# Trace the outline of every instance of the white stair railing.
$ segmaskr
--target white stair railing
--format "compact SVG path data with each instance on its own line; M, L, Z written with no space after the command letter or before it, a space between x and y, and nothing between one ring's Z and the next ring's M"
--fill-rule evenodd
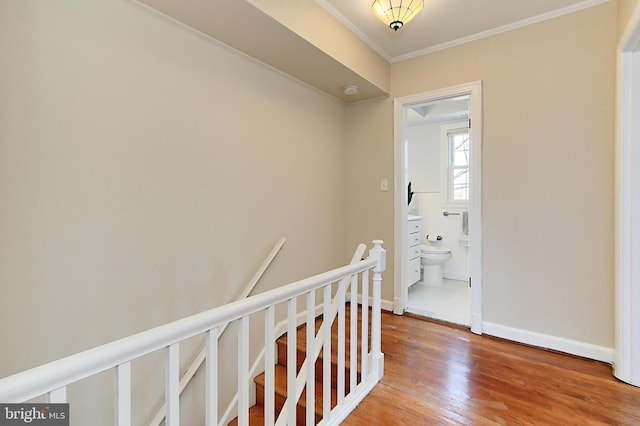
M267 256L249 282L235 300L244 299L249 296L262 276L281 249L285 242L285 238L283 236L274 246L270 253ZM204 346L196 356L190 366L183 375L179 382L179 395L183 392L205 360L208 347L206 341ZM163 404L157 412L149 425L152 426L159 426L165 418L166 414L166 404ZM230 323L225 323L215 335L218 340L224 333Z
M44 395L53 403L67 403L67 387L83 379L113 368L116 385L116 421L119 426L131 425L131 361L158 350L165 350L165 380L166 426L179 425L180 412L179 383L179 348L181 342L197 335L206 335L205 425L213 426L218 424L218 373L219 365L217 339L220 329L225 324L234 321L238 322L238 418L240 426L248 426L249 398L249 318L256 313L265 313L265 346L275 345L274 310L279 305L285 305L288 312L289 343L295 348L296 310L296 298L306 296L307 312L315 309L315 297L310 295L320 290L323 294L323 312L329 317L332 300L331 287L335 282L344 283L351 280L354 295L353 282L362 282L363 302L365 290L369 284L369 272L373 272L372 297L371 345L366 347L367 333L362 332L363 348L371 347L362 357L361 364L369 366L362 370L361 380L338 405L328 410L331 403L324 390L323 417L319 424L326 425L339 424L356 406L382 377L384 360L380 344L381 275L385 268L386 255L381 241L376 240L366 260L339 268L235 302L116 341L0 380L0 401L7 403L20 403ZM273 371L275 367L273 356L267 356L264 361L267 384L265 389L266 401L274 401L274 388ZM295 424L295 401L284 408L288 415L287 424ZM289 368L293 373L287 373L295 384L295 351L288 359ZM331 367L324 364L323 383L331 384ZM324 350L330 353L330 326L323 331L325 338ZM268 410L264 424L274 424L275 410ZM317 351L309 339L310 353ZM313 400L307 410L315 411ZM341 284L342 292L347 285ZM340 322L340 306L338 316Z
M323 348L326 335L328 335L327 340L330 344L331 328L338 312L338 305L340 301L339 295L337 292L332 301L328 314L323 314L323 321L315 337L313 333L307 332L307 356L300 369L295 381L295 393L288 393L287 400L285 406L290 403L291 395L294 395L293 400L298 402L305 388L307 389L306 398L306 402L307 406L312 406L315 402L315 364ZM359 244L356 249L350 263L352 265L362 260L366 249L366 244ZM306 324L307 330L314 330L315 318L315 310L307 309L307 317ZM286 417L281 414L275 424L278 426L285 425ZM363 304L363 328L366 327L364 323L367 318L368 308ZM315 306L315 294L310 293L308 296L314 299L308 300L307 305ZM311 421L310 417L313 413L308 409L307 416L307 424L312 424L316 421ZM368 292L368 285L362 284L363 292ZM352 303L352 307L357 309L357 303ZM356 339L352 339L353 344L357 344ZM352 318L357 318L357 314L353 314ZM330 386L326 389L330 393ZM355 375L356 370L352 369ZM357 365L354 361L352 365ZM327 398L331 398L329 393ZM354 350L353 354L357 354Z

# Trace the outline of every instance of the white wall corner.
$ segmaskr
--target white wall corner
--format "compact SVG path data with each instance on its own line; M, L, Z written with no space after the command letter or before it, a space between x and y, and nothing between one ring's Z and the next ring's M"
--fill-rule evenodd
M565 353L612 364L614 360L614 349L611 348L549 335L487 322L483 322L483 330L484 334L506 339L542 348L549 349Z

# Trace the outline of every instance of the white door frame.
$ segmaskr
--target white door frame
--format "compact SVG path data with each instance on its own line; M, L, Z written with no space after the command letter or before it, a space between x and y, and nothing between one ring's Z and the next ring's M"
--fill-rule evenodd
M470 95L469 116L471 120L470 139L470 190L469 213L469 272L472 280L471 293L471 331L482 335L482 218L481 214L482 152L483 121L482 116L482 81L469 83L394 99L394 151L395 161L394 232L395 236L394 251L394 313L402 315L406 307L408 290L406 285L408 274L408 236L407 232L408 200L407 146L405 132L406 109L413 105L463 95Z
M621 380L640 387L640 126L637 121L640 116L640 3L634 11L619 44L617 58L617 102L616 143L616 201L615 290L616 339L615 348L614 375Z

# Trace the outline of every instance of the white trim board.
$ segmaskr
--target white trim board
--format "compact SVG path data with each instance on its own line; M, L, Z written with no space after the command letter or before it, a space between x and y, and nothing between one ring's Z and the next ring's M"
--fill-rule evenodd
M612 365L614 358L614 349L559 337L530 331L488 322L483 322L483 330L484 334L506 339L516 342L561 352L607 363Z
M382 299L381 302L381 309L382 311L393 312L393 302L389 300ZM358 293L357 299L357 303L362 306L362 295ZM372 306L373 300L372 296L368 296L368 307L371 308ZM351 293L347 292L344 298L348 301L350 301Z
M637 225L640 221L640 191L637 184L640 180L640 173L637 168L640 163L640 128L636 118L640 112L640 33L640 2L634 10L620 40L617 55L617 83L616 94L617 100L616 123L616 201L615 290L616 348L614 368L614 375L619 379L636 386L640 386L640 303L637 296L640 291L640 230Z
M382 299L381 302L381 310L389 312L393 312L393 302L391 301ZM372 298L370 297L369 299L368 306L371 307L372 305ZM358 303L361 304L361 296L358 296Z
M560 9L555 10L494 28L454 40L435 45L409 53L397 56L393 56L387 52L370 38L359 28L350 21L326 0L315 0L319 5L351 31L372 49L390 63L394 63L443 50L520 28L573 13L611 1L612 0L585 0Z
M459 281L463 281L468 283L469 279L468 275L458 273L454 273L443 271L443 278L445 279L449 279Z
M559 9L494 28L454 40L446 42L413 52L391 58L390 62L394 63L440 51L465 44L524 27L573 13L611 1L609 0L586 0L581 2Z

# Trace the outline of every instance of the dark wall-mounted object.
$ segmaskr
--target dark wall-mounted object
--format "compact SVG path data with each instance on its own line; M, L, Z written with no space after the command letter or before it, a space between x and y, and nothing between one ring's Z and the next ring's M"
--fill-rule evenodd
M408 206L411 203L414 192L411 189L411 181L409 181L408 186Z

